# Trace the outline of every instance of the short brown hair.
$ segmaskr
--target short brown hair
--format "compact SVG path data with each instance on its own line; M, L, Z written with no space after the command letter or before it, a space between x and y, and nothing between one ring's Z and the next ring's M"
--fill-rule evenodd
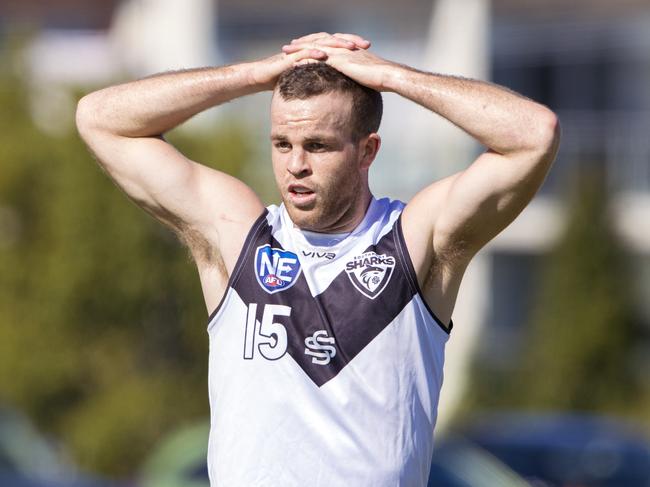
M379 129L383 110L383 104L381 94L377 91L364 86L360 84L323 62L299 64L283 72L277 81L276 88L284 100L305 99L324 94L335 92L349 93L352 97L352 125L352 134L355 140L375 132Z

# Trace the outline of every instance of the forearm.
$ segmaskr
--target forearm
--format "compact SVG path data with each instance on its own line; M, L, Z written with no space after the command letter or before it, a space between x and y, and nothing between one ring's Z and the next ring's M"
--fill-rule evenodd
M103 89L87 95L80 101L77 113L77 119L80 130L99 130L126 137L139 137L160 135L182 123L201 111L239 97L269 88L268 84L261 81L254 75L258 65L254 62L222 67L197 69L177 72L164 73L147 78Z
M390 65L386 70L383 82L385 90L394 92L411 100L436 113L455 124L484 145L496 152L505 155L530 151L544 151L549 149L556 138L557 120L554 114L547 108L507 89L490 83L456 77L421 72L401 65Z

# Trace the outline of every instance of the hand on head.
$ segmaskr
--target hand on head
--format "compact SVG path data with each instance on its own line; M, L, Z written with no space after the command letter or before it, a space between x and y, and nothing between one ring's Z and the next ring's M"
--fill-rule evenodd
M321 32L304 36L297 39L293 39L291 43L282 47L283 52L289 54L306 49L319 50L319 47L340 48L351 50L364 49L369 49L371 42L355 34L340 33L332 34ZM327 51L320 51L325 54Z
M332 49L339 49L353 51L360 49L369 49L371 42L355 34L340 33L332 34L321 32L300 37L291 41L291 43L283 46L282 50L285 54L292 55L299 53L303 54L296 64L301 64L313 62L321 62L326 61L329 55L332 54ZM306 51L310 51L308 55Z
M273 89L278 76L285 70L293 66L306 63L321 62L326 62L333 53L332 49L338 49L344 51L364 50L370 46L370 42L355 34L338 33L333 35L325 32L321 32L308 35L292 40L290 44L284 45L281 53L265 59L257 65L253 79L256 84L266 89Z
M371 42L358 35L343 33L330 34L322 32L308 35L292 40L290 44L284 45L281 53L268 58L257 64L253 78L256 84L264 89L273 90L276 82L280 74L293 66L307 63L324 62L363 85L382 92L383 68L391 64L368 51Z
M382 69L391 64L368 51L371 42L358 35L345 33L330 34L323 32L302 36L281 48L286 56L294 57L294 65L317 62L324 62L363 85L367 86L378 91L382 91Z

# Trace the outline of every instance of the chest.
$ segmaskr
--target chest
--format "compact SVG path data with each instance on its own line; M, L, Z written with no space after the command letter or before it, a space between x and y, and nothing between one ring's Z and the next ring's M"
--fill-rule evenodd
M235 295L240 307L235 319L229 315L243 342L243 360L280 360L289 354L319 387L335 376L397 317L412 299L415 291L408 281L395 241L390 232L375 242L360 242L345 246L326 249L297 245L287 239L280 243L271 232L261 232L247 247L229 291Z

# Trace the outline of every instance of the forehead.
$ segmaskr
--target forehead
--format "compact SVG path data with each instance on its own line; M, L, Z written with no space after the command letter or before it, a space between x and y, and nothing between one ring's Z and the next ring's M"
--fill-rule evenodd
M350 94L337 92L323 94L305 99L285 100L275 91L271 105L271 120L272 136L281 135L285 136L293 132L314 131L312 130L331 132L351 131L352 98Z

